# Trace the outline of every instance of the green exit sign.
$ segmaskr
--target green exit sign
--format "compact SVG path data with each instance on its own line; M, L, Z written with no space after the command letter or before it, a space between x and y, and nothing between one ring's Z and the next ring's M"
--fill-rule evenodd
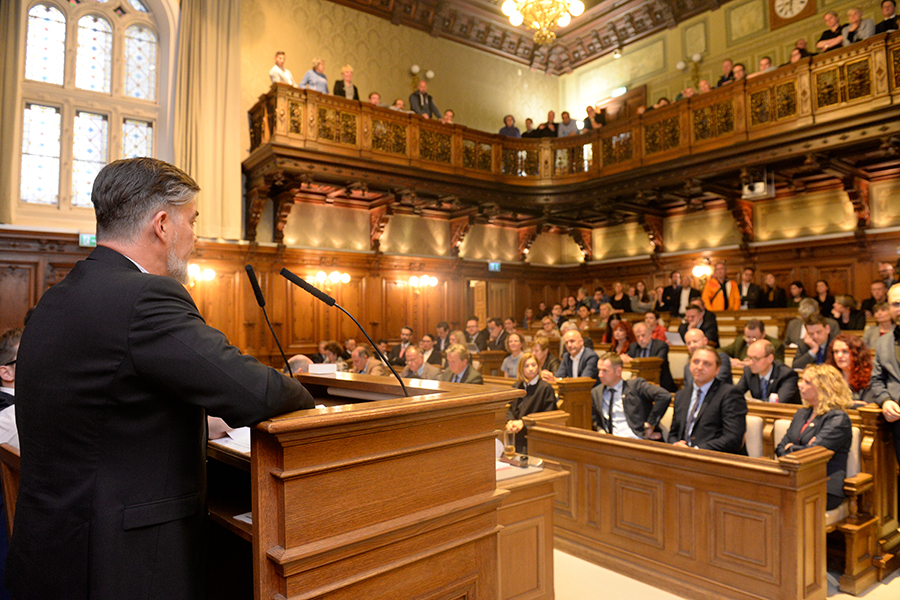
M96 247L96 234L84 233L79 233L79 247Z

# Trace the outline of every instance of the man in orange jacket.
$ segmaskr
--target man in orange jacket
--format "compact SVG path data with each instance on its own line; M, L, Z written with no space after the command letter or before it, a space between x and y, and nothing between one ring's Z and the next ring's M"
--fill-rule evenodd
M707 310L715 312L727 310L739 310L741 298L739 289L736 282L727 278L725 262L721 261L716 263L714 268L713 277L709 279L702 293L702 298Z

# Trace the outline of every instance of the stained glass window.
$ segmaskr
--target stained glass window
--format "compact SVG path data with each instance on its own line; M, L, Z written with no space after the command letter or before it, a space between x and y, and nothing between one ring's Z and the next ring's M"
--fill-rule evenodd
M72 205L77 206L91 206L91 192L94 180L97 174L108 161L108 118L104 115L91 113L83 111L77 111L75 118L73 145L73 168Z
M62 85L64 77L64 66L66 31L66 20L63 14L54 7L42 5L36 5L28 12L28 23L26 49L25 79Z
M151 123L144 121L132 119L125 119L123 125L123 158L146 157L153 157L153 127Z
M26 103L23 121L23 136L20 195L22 201L47 204L57 204L59 188L61 116L58 108Z
M111 57L112 45L112 32L109 23L100 17L89 15L83 17L79 20L78 29L75 78L76 76L76 87L80 89L109 93L110 89Z
M155 35L149 28L139 25L134 25L125 31L125 54L124 87L125 95L134 98L154 100L155 98L157 40Z
M135 10L146 13L149 12L148 10L140 0L129 0L129 3Z

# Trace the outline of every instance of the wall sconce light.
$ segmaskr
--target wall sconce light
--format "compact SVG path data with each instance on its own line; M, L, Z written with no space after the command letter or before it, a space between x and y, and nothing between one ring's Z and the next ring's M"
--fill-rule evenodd
M189 287L193 287L198 283L204 281L212 281L216 276L216 272L210 268L201 268L197 263L190 263L188 266Z
M708 279L711 274L712 274L713 270L711 266L709 258L703 258L700 263L693 267L692 274L695 278L703 280Z
M621 49L617 47L613 54L613 57L614 59L618 59L622 57Z
M702 55L699 53L694 53L690 58L691 77L694 85L698 85L699 77L699 70L702 59ZM676 64L676 68L680 71L685 71L689 65L685 60L681 60Z
M411 276L409 279L409 285L414 288L427 287L436 287L438 283L437 278L428 275L424 275L420 277L416 276Z
M340 283L348 284L351 279L350 275L347 273L341 273L337 271L333 271L329 274L327 274L323 271L319 271L315 276L315 280L318 285L334 285Z
M433 70L429 69L424 72L424 76L420 76L421 71L421 67L417 64L413 64L410 68L410 73L412 80L414 89L416 87L420 79L430 80L434 78L435 74Z

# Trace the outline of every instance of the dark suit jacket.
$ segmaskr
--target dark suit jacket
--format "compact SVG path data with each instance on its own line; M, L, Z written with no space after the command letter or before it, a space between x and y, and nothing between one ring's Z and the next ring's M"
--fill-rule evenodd
M523 389L527 392L524 397L511 400L506 415L507 421L521 419L525 416L539 412L544 412L556 410L556 395L551 385L539 378L535 386L528 386L523 382L517 382L514 387L518 389ZM527 451L526 430L524 428L516 433L516 450L521 453Z
M432 350L432 351L426 362L433 365L440 367L443 365L443 358L441 353L435 345Z
M748 309L753 309L758 307L761 295L761 291L758 285L751 283L748 288L747 293L741 295L741 304L747 303ZM737 282L738 291L742 291L742 282Z
M463 377L461 383L474 384L483 384L483 378L481 373L477 371L469 364L463 373ZM439 381L451 382L455 374L448 368L440 376Z
M405 355L401 358L400 353L402 348L402 344L398 343L392 347L388 353L387 357L390 363L391 364L397 366L405 366L406 362Z
M837 409L818 416L801 432L803 426L812 414L813 408L804 406L796 412L786 433L776 448L776 455L781 456L813 446L820 446L835 452L825 467L829 478L827 485L828 496L844 497L843 482L846 475L847 463L852 437L852 426L849 416L845 411ZM789 442L793 444L790 448L784 449ZM812 437L817 439L811 444Z
M509 335L507 331L502 330L499 336L494 340L488 339L487 346L487 350L498 351L506 351L505 342Z
M750 346L741 334L729 345L721 348L728 356L742 360L746 359L748 347ZM776 360L783 362L785 351L784 345L782 341L767 335L765 337L774 347L774 355Z
M410 110L419 115L430 115L437 119L441 118L441 114L435 104L431 95L426 93L424 95L424 102L420 101L419 91L414 91L409 97L409 102Z
M777 286L771 290L767 287L762 287L758 307L761 308L785 308L787 305L787 298L785 289Z
M21 339L17 365L17 417L21 447L21 480L8 566L9 588L17 599L76 598L200 598L205 596L206 464L206 415L220 416L232 427L246 426L292 410L314 407L313 397L298 383L230 346L222 333L206 325L185 288L173 278L144 274L123 255L101 246L42 296Z
M335 82L333 95L339 96L346 99L345 92L345 87L343 79L342 79ZM359 87L354 84L354 95L353 99L359 101Z
M487 346L489 338L489 333L486 328L474 336L472 336L467 333L465 333L467 343L475 343L479 350L483 351L487 350Z
M703 315L699 328L703 331L710 343L714 346L719 346L719 340L717 320L715 315L712 311L706 310ZM679 332L683 340L688 328L688 323L682 323L679 327Z
M449 333L445 338L435 337L435 345L434 347L435 351L440 351L445 352L450 345L449 340Z
M646 422L654 427L658 424L671 402L671 394L659 386L654 385L641 378L634 377L623 381L622 396L622 403L627 423L634 433L643 439L644 432L643 424ZM601 384L593 388L591 393L592 401L592 415L594 428L603 431L607 431L607 416L603 409L603 396L606 386Z
M665 288L664 287L663 298L667 310L673 315L678 314L683 316L684 313L679 311L683 286L679 286L676 288L672 286L669 286ZM701 292L693 288L689 288L688 297L688 304L692 299L701 297Z
M850 314L848 322L846 324L841 320L837 320L841 331L861 331L865 329L866 325L866 317L864 311L860 310L853 310Z
M411 371L408 365L405 367L400 375L403 378L411 378L431 380L438 380L441 375L441 370L436 366L427 362L423 364L423 372L421 376Z
M552 352L548 352L545 362L541 367L541 370L547 370L555 374L561 365L560 361Z
M661 358L663 362L661 366L660 379L660 386L672 393L677 390L672 376L668 359L669 348L668 344L659 340L652 339L649 346L649 356ZM633 358L638 358L641 354L641 347L637 344L631 344L628 349L627 354Z
M780 361L775 360L772 367L772 371L767 388L767 397L773 393L777 394L779 403L801 404L798 386L799 377L798 373ZM757 400L768 402L768 397L763 399L761 389L760 376L752 373L750 367L744 367L743 373L737 387L742 395L749 391L752 397Z
M714 380L702 402L690 439L691 446L703 449L734 453L743 453L743 439L746 429L747 404L737 388L729 383ZM693 388L686 388L679 391L674 397L674 414L668 438L669 444L684 439Z
M578 377L590 377L597 380L599 373L597 365L599 357L591 348L584 347L579 364ZM561 360L560 366L554 375L559 378L573 377L572 357L569 353L565 353Z

